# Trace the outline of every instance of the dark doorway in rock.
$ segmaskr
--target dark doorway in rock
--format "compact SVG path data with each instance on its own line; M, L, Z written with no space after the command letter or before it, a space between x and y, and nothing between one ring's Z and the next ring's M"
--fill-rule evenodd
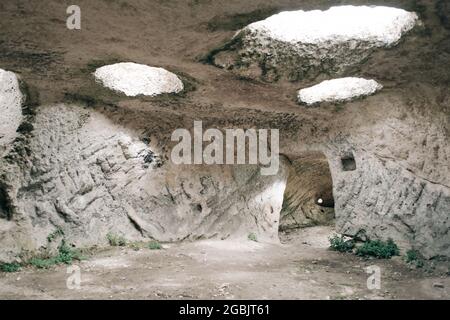
M342 170L345 171L352 171L356 170L356 162L352 153L350 153L345 155L341 158Z
M0 219L10 219L11 217L10 208L7 194L6 192L0 184Z
M323 225L334 225L334 202L332 186L333 186L331 174L327 158L322 152L307 152L294 159L290 159L291 163L286 189L284 195L283 204L280 216L279 231L285 231L312 226Z

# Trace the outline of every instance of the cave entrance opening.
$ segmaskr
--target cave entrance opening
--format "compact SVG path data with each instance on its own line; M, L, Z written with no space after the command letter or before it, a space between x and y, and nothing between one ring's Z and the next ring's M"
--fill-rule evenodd
M296 229L321 225L334 226L335 220L333 189L333 183L330 169L328 161L324 153L320 152L307 152L302 154L294 159L290 159L289 173L283 201L282 209L280 215L279 232L288 232Z

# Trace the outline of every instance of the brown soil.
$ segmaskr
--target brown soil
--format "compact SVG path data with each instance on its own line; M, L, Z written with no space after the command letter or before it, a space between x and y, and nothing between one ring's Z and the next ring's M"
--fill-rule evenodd
M78 1L82 16L82 30L66 29L66 4L56 0L5 0L0 3L0 67L18 73L29 86L39 92L41 104L57 103L63 101L81 102L89 105L118 106L123 109L137 111L145 123L153 122L159 134L181 125L191 127L193 119L200 120L218 127L226 125L268 126L281 129L282 149L288 149L293 136L304 136L304 141L313 143L326 137L333 131L347 130L365 125L369 122L397 114L384 101L407 92L411 99L421 100L422 93L417 91L416 81L439 92L439 84L448 83L445 55L448 34L443 32L432 1L423 1L428 6L418 5L415 0L376 1L376 4L390 4L410 10L421 11L429 29L440 26L431 32L426 30L407 38L404 43L390 50L375 53L357 72L360 76L374 78L383 82L385 90L371 99L371 103L353 102L345 108L328 107L309 109L299 107L295 100L296 90L312 83L290 82L267 83L239 77L227 71L199 62L202 57L231 38L237 29L250 22L284 9L304 9L325 8L344 1L278 0L227 1L226 7L220 2L209 0L166 0L148 1L142 0L122 1L118 0ZM141 98L129 98L111 93L94 83L91 73L97 66L118 61L129 61L163 67L185 76L183 80L189 83L189 91L183 97ZM422 105L410 106L410 112L423 113ZM349 3L363 4L371 1L345 1ZM139 126L133 117L131 126ZM434 111L430 109L426 112L431 115Z

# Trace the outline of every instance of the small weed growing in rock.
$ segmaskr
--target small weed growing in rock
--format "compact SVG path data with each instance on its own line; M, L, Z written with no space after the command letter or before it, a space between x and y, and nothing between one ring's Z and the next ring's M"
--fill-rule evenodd
M11 273L19 271L21 266L19 263L14 262L12 263L4 263L0 264L0 271L3 272L7 273Z
M248 236L248 240L256 242L258 241L257 238L256 234L254 233L250 233Z
M161 244L157 241L152 241L148 244L148 248L151 250L161 250L162 248Z
M58 254L56 257L56 262L58 263L71 264L73 260L80 260L82 259L80 253L76 250L72 249L71 247L67 245L64 239L58 249Z
M46 269L54 265L61 264L71 264L75 260L79 261L83 259L79 251L72 248L63 240L58 248L58 255L42 258L37 257L33 258L29 261L29 264L37 268Z
M51 258L32 258L29 262L29 264L39 269L46 269L56 264L56 262L55 258L49 257Z
M408 250L405 257L406 262L415 266L418 268L422 268L424 265L424 260L421 254L416 250L410 249L412 250Z
M124 237L110 233L107 234L107 239L110 245L113 246L125 246L127 243Z
M132 242L128 244L129 247L135 251L139 251L141 248L141 244L138 242Z
M340 236L336 235L329 239L330 243L330 249L335 251L342 252L351 252L355 246L355 244L353 240L346 240L342 235Z
M387 241L375 240L372 241L370 240L366 242L361 246L356 249L356 255L364 257L372 256L381 259L389 259L393 256L399 255L399 249L392 239L388 239Z

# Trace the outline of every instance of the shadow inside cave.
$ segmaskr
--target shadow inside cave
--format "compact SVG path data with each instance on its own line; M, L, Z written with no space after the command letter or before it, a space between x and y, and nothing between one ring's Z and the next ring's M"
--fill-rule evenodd
M334 226L335 220L333 189L333 183L330 169L328 161L324 153L320 152L305 152L291 161L287 183L284 194L283 205L280 215L279 232L288 232L300 228L322 225Z

